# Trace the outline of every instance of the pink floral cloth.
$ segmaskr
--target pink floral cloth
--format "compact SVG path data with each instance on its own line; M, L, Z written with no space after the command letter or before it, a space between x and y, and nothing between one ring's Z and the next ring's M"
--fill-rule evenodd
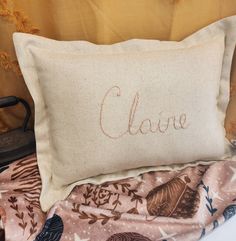
M24 241L28 240L45 241L151 241L196 241L222 224L236 213L236 161L221 161L209 166L200 166L187 168L181 171L149 172L136 177L97 185L88 184L77 186L66 200L57 202L48 213L43 213L40 208L39 201L41 182L35 155L19 160L8 166L0 168L0 227L5 230L5 240L10 241Z

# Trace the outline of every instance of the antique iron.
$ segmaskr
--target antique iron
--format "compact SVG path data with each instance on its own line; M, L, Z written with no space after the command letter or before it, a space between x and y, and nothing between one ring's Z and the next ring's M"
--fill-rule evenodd
M21 127L5 132L0 134L0 167L7 165L15 160L22 158L35 152L36 148L35 142L35 138L33 130L28 129L28 123L30 118L31 112L29 104L23 99L15 96L4 97L0 98L0 108L8 108L17 104L20 103L24 106L26 113L24 121Z

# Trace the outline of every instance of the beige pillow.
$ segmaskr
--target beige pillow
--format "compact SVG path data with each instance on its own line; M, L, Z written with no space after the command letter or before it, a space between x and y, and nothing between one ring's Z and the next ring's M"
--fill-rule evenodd
M14 39L17 55L24 78L35 103L35 127L37 146L37 157L42 180L41 206L43 210L47 210L55 201L65 198L75 185L87 182L98 183L136 175L141 172L152 169L134 169L139 167L156 166L164 170L166 165L190 163L194 161L222 159L228 152L230 145L225 137L224 122L225 114L229 98L229 82L231 61L236 40L236 17L231 17L215 23L199 31L181 42L163 42L156 40L132 40L111 45L97 45L83 41L62 42L22 33L14 33ZM116 173L112 175L96 175ZM134 171L123 171L129 169Z

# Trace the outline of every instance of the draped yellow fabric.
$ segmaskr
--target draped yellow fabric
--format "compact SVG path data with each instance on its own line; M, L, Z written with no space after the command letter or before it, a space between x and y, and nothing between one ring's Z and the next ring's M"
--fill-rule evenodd
M134 38L138 38L168 40L180 40L206 25L224 17L236 14L236 0L125 0L30 0L0 0L0 96L16 95L24 98L29 101L33 109L33 103L20 73L14 52L12 37L12 33L16 31L32 33L51 38L61 40L86 40L100 44L108 44ZM23 113L19 106L15 108L0 109L0 131L4 131L10 128L16 127L20 125L23 117ZM232 98L227 116L226 126L232 135L236 134L236 93L236 84L232 83ZM236 79L236 64L234 64L232 79Z

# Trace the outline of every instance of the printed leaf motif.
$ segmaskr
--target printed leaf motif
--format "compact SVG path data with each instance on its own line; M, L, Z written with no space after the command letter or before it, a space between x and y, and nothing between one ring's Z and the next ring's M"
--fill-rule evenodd
M82 214L78 217L81 219L88 219L88 215L84 212L82 212ZM72 211L73 211L73 210L72 209Z
M116 211L114 211L110 212L114 215L114 221L116 221L120 219L121 217L121 213Z
M127 213L132 214L139 214L138 210L136 209L138 208L133 208L129 210L128 209Z
M11 203L10 208L11 208L16 212L15 215L18 219L20 219L21 222L18 223L19 227L21 227L23 229L23 233L24 232L27 225L27 222L25 222L24 217L24 213L19 211L19 208L17 202L18 201L16 197L12 196L8 199L8 203L9 202Z
M100 216L104 218L101 223L103 225L104 225L109 221L109 217L103 214L99 214L102 215Z
M29 234L28 239L35 233L37 232L36 226L37 228L37 222L35 222L34 217L35 217L34 212L34 210L32 206L30 205L29 205L26 207L28 211L28 215L30 218L31 219L30 222L31 227L30 228L30 236Z
M211 208L207 203L206 206L209 212L211 213L212 212Z
M131 184L128 183L116 182L107 183L109 182L99 185L87 184L87 187L85 184L85 190L83 194L84 202L83 200L82 204L87 206L93 203L98 208L105 205L105 209L114 211L120 206L122 206L122 202L120 200L120 192L116 192L116 191L120 191L126 195L130 196L130 202L135 202L135 207L136 209L138 203L142 204L143 202L142 197L136 194L138 191L134 189L131 188ZM114 188L114 192L106 188L110 186Z
M87 223L89 224L93 224L98 220L96 219L92 219Z
M113 205L121 205L121 202L119 200L115 200L112 204Z
M202 180L201 183L198 185L201 186L201 184L203 188L206 192L206 194L205 198L207 202L206 206L212 217L214 214L218 209L213 207L213 200L209 195L209 186L206 186Z
M206 234L206 229L205 228L201 230L203 231L201 233L200 239L204 237Z
M79 219L88 220L88 224L93 224L97 222L97 221L101 221L102 226L103 225L107 224L110 220L112 220L116 221L121 218L121 213L116 211L111 211L111 215L107 215L102 213L98 215L93 214L91 213L87 213L84 211L80 211L80 205L78 205L74 203L72 211L77 213L80 215L77 217L81 218Z
M25 229L27 225L27 222L23 223L18 223L19 226L23 228L21 229Z
M219 209L213 208L212 211L213 214Z
M205 197L208 202L211 203L212 203L213 199L212 201L212 198L210 198L206 196L207 197Z
M219 222L216 220L214 220L213 225L213 231L215 229L219 226Z
M24 214L22 213L17 213L14 215L20 219L23 219L24 218Z
M205 186L204 184L203 188L204 188L206 192L209 192L209 186Z

